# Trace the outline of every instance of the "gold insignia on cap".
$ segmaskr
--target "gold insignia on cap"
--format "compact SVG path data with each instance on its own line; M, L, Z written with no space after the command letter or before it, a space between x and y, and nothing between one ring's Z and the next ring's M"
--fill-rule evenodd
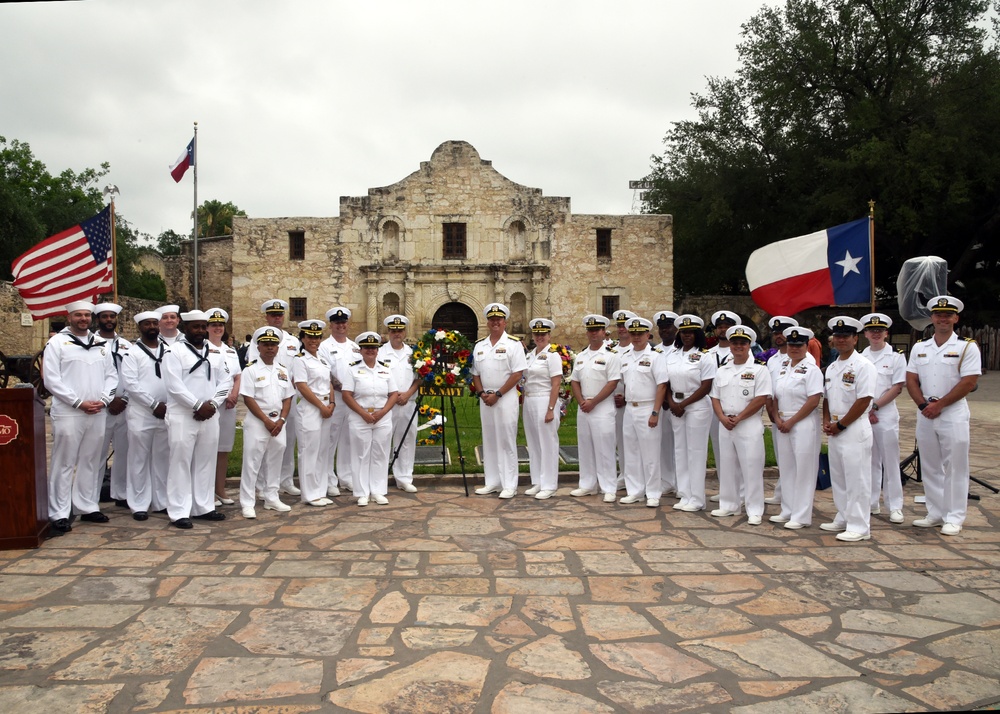
M798 339L800 335L800 334L797 330L793 330L789 333L789 337L794 339Z
M841 327L845 326L845 323L843 319L839 319L836 324L837 327Z
M949 305L947 298L940 298L938 301L937 306L940 307L948 307Z

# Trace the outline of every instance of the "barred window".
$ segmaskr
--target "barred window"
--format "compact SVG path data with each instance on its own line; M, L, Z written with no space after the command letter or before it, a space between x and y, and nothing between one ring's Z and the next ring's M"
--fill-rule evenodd
M304 320L308 319L307 308L307 298L301 297L289 297L290 320L294 322L304 321Z
M305 260L305 231L288 231L289 241L289 260Z
M443 223L443 258L448 259L466 259L466 223Z

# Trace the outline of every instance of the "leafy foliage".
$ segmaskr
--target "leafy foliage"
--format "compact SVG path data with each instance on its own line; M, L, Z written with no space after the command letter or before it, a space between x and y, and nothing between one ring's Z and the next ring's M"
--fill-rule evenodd
M223 202L216 200L207 200L198 207L198 237L212 237L228 235L232 234L232 222L234 216L247 216L244 211L231 202Z

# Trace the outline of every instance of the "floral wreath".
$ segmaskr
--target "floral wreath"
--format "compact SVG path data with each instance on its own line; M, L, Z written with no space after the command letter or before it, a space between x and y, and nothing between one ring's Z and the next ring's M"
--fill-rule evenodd
M420 338L413 350L413 367L422 386L432 387L471 386L472 345L468 338L457 331L449 331L437 329L431 329Z
M436 418L441 415L441 410L435 408L427 404L421 404L419 411L420 416L428 418L423 425L434 424L430 428L429 435L418 440L417 445L435 445L439 443L442 437L444 429L444 424L443 420L435 422Z

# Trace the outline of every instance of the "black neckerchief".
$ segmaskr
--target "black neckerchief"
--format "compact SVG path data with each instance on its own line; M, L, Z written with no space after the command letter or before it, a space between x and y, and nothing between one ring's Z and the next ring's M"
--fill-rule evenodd
M189 371L191 375L202 363L206 363L207 377L211 379L211 365L208 358L208 348L206 344L204 353L201 352L190 343L184 340L184 344L194 355L198 357L198 361L193 365Z
M123 358L120 352L120 339L112 338L113 342L112 355L116 370L120 369L121 362Z
M162 378L161 371L161 363L165 350L165 345L161 341L159 344L159 356L154 356L152 352L139 340L135 344L151 359L155 362L155 373L157 378Z
M104 345L103 341L99 343L95 341L93 334L88 334L89 341L85 343L72 332L67 332L73 343L89 351L93 347L99 345Z

